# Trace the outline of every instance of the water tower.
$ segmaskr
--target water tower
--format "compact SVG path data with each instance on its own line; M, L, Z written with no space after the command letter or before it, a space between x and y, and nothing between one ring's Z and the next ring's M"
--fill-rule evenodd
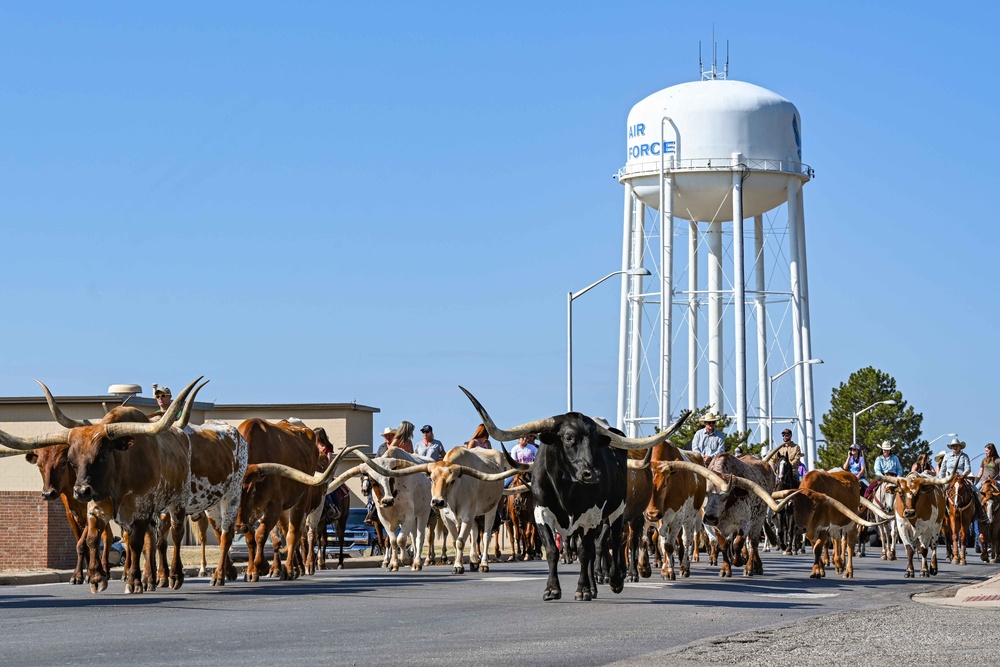
M649 267L656 283L647 290L642 277L623 275L617 421L632 436L669 424L682 409L711 405L714 410L734 416L734 427L744 432L752 427L751 441L767 440L771 415L774 431L791 424L812 468L815 458L815 425L811 365L802 362L812 359L802 186L812 178L813 170L801 161L802 121L794 104L765 88L726 78L712 68L701 80L672 86L644 98L631 109L627 122L627 161L617 176L625 191L622 269ZM794 382L774 382L771 377L794 365ZM754 345L747 346L748 320ZM748 367L757 372L748 385Z

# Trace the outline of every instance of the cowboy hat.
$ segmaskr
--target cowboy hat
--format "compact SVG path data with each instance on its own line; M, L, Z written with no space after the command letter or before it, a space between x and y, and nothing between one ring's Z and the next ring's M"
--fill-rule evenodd
M946 456L946 452L942 451L935 456L934 459L940 463L944 458Z
M881 450L886 451L890 450L893 448L893 444L888 441L889 440L885 440L881 443L880 448Z
M947 445L949 448L957 446L961 449L965 449L967 443L961 441L957 438L953 438Z
M395 436L396 432L396 429L390 427L386 427L383 431L381 435L384 437L385 436Z
M699 421L702 423L707 423L709 422L714 423L719 421L719 417L715 413L710 411L700 418Z

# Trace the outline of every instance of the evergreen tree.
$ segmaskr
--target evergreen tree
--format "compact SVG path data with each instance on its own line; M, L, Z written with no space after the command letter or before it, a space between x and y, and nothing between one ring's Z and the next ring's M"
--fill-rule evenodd
M732 424L733 419L725 414L719 414L719 419L716 423L716 429L724 435L726 452L734 453L737 446L741 447L743 454L758 453L762 450L762 443L752 444L747 442L751 431L742 432L736 431L729 433L725 430ZM709 405L695 410L680 429L669 439L677 448L689 450L695 433L704 427L700 420L710 409Z
M818 451L819 468L841 467L847 458L852 436L852 415L880 401L895 400L896 405L879 405L857 417L857 439L871 474L875 458L880 454L880 445L886 439L894 445L893 452L898 456L905 471L909 470L916 457L927 448L927 441L921 438L922 414L916 412L903 398L893 377L870 366L852 373L848 381L833 390L830 411L823 415L820 429L826 440L826 445Z

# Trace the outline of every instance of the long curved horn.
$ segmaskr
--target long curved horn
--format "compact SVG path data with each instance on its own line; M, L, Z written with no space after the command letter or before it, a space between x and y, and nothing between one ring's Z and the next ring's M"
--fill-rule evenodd
M42 435L23 438L12 435L0 430L0 445L9 449L23 452L43 447L64 444L68 444L68 440L69 430L52 432Z
M811 497L815 496L818 501L828 503L855 523L871 528L876 527L889 521L894 520L894 516L878 522L870 522L862 518L854 511L839 501L821 492L810 489L798 489L802 492Z
M680 415L678 419L671 426L657 434L646 438L638 439L621 436L596 424L597 429L604 435L611 439L611 446L621 449L630 450L634 450L650 448L667 441L669 437L679 430L691 414L691 410L685 410Z
M524 435L554 429L556 424L555 418L550 418L529 422L504 431L497 427L480 402L464 387L458 386L473 404L490 436L499 441L514 441Z
M734 486L738 486L744 489L752 492L763 500L774 512L779 512L797 493L783 495L783 500L776 502L772 494L761 486L750 480L742 477L733 476L731 482Z
M648 468L651 460L652 452L652 448L648 448L645 455L642 460L629 459L627 462L628 468L633 470L646 469Z
M942 479L938 478L926 479L924 483L937 486L946 486L951 484L958 475L957 470L956 470L947 478Z
M879 507L863 496L860 496L860 503L882 519L893 519L895 515L888 515Z
M770 461L770 459L776 455L780 449L780 447L774 447L763 457L762 461L766 463Z
M730 484L724 480L721 476L705 467L697 464L685 461L662 461L657 463L666 471L672 472L677 471L686 471L695 473L707 479L719 487L722 493L727 493L730 489Z
M148 423L132 422L116 422L104 424L106 434L109 439L116 439L124 437L132 437L140 435L153 436L158 435L168 430L176 421L189 395L197 384L205 377L201 376L187 385L183 391L175 397L165 414L157 421Z
M326 468L323 473L319 475L306 473L300 470L276 463L262 463L256 464L256 469L263 474L275 474L312 487L326 485L332 476L337 465L343 456L350 452L366 447L368 445L353 445L340 451ZM364 468L363 463L355 468ZM342 481L332 488L339 487Z
M525 484L514 487L511 487L503 490L502 495L506 496L510 496L517 495L530 491L531 489L530 485Z
M461 470L463 475L468 475L485 482L496 482L518 474L520 470L511 469L495 473L488 473L466 466L454 464L449 464Z
M873 477L875 480L898 485L900 482L900 478L896 476L892 475L888 475L874 474Z
M500 447L509 466L514 469L524 472L530 471L532 468L532 464L523 464L518 462L511 457L508 451L503 444L503 442L500 442Z
M195 397L202 388L210 382L210 380L206 380L206 381L197 386L185 402L180 415L177 421L174 425L177 428L183 430L188 424L192 407L195 401Z
M413 464L404 460L397 460L400 467L396 469L389 469L380 465L362 452L358 452L358 456L364 461L368 468L386 477L393 477L397 478L419 473L426 473L431 463Z
M78 420L72 419L65 415L59 407L47 386L36 378L35 380L43 389L50 411L58 424L66 428L70 429L83 426L89 426L93 424L90 420Z
M4 458L14 456L24 455L24 450L0 448L0 458Z

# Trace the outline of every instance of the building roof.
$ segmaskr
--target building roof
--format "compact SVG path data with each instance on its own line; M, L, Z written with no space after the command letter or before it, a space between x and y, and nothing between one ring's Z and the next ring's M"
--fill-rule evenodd
M362 411L376 413L381 409L353 402L347 403L261 403L229 404L195 401L192 407L197 410L209 411L214 410L238 410L271 409L305 410L310 409ZM123 400L120 396L109 394L105 395L77 396L55 396L57 403L69 405L76 404L112 403L119 404ZM46 398L34 396L28 397L8 397L0 396L0 405L46 404ZM157 407L157 401L152 398L135 396L128 400L128 406Z

